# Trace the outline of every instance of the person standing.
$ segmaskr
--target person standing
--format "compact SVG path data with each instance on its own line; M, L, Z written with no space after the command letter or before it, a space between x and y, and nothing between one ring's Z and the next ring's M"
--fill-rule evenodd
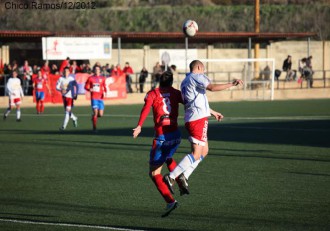
M12 78L9 79L6 85L6 89L9 96L9 105L5 112L3 116L3 119L6 120L6 119L10 113L13 107L16 106L16 120L17 122L21 122L21 113L20 106L24 96L23 90L21 84L21 80L17 77L18 75L17 71L15 69L12 73Z
M147 79L149 72L148 74L148 70L144 67L143 67L140 73L139 78L139 87L140 93L141 93L145 92L143 91L144 89L144 85L146 81L146 77Z
M21 67L21 71L23 75L23 83L24 93L26 96L29 92L29 88L31 79L33 73L32 68L29 64L27 60L25 60L23 66Z
M63 124L60 128L61 132L65 130L70 119L70 117L73 121L74 128L78 126L78 117L77 117L73 114L72 110L74 106L74 100L77 98L78 88L77 82L75 80L71 75L70 77L70 72L69 67L65 67L63 71L64 72L64 76L60 77L57 82L56 86L56 90L61 92L65 111L65 115L64 119Z
M99 66L95 66L95 75L92 76L88 78L85 84L85 90L90 91L91 93L91 104L93 112L92 117L93 131L96 132L97 130L97 123L98 117L102 117L104 112L104 103L103 101L104 95L107 91L106 84L106 77L102 76L101 75L101 70Z
M125 73L126 77L126 89L127 93L133 93L132 87L131 86L132 82L132 78L131 75L134 74L133 70L129 63L130 62L126 62L123 71Z
M293 76L293 72L291 68L292 68L292 60L291 60L292 58L289 54L288 56L284 61L282 67L283 71L287 72L286 73L286 81L290 81L291 80Z
M166 216L178 206L178 202L174 198L164 182L163 181L163 177L161 173L162 168L165 162L170 172L176 167L176 163L173 157L181 141L181 135L178 126L177 120L179 112L178 113L179 104L183 103L181 93L180 91L172 87L173 81L173 75L169 70L160 76L160 87L149 91L146 95L144 100L145 102L141 112L137 127L133 129L133 137L136 139L141 132L142 126L150 111L151 106L153 110L153 115L155 135L150 153L149 166L149 175L156 187L167 204L166 211L162 216ZM177 179L179 185L181 185L181 178Z
M187 191L189 192L188 187L188 178L196 168L201 161L205 158L208 153L208 141L207 137L208 123L208 116L213 115L218 122L224 117L221 113L214 111L210 109L206 93L207 90L212 91L220 91L244 83L240 80L234 80L233 82L225 84L212 84L208 77L204 73L204 64L198 60L194 60L189 64L190 70L181 84L181 90L183 98L185 110L185 114L184 118L185 122L185 126L189 134L189 140L191 144L191 152L184 157L175 169L168 174L164 176L164 181L167 185L170 191L173 192L173 184L176 177L183 173L185 178L184 185Z
M48 79L43 76L46 76L46 73L43 75L41 70L39 70L37 74L37 76L33 81L33 86L35 94L37 115L38 114L40 114L44 112L44 105L45 91L45 87L46 87L50 95L51 91L47 81L47 80Z

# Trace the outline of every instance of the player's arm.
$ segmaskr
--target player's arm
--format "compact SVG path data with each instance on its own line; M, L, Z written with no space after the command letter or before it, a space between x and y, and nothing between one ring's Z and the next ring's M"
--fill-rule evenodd
M137 138L137 136L141 133L142 127L142 126L150 111L151 105L152 107L153 100L151 96L147 94L145 98L145 103L141 111L139 121L137 127L133 129L133 138Z
M88 78L85 84L84 89L87 91L92 91L90 85L90 78Z
M62 92L61 85L61 77L60 77L57 82L56 86L56 90Z
M107 91L106 83L106 79L105 77L103 83L102 81L103 92L106 93Z
M210 114L214 117L216 117L214 118L218 121L221 121L224 117L222 114L211 109L210 108Z
M11 79L9 79L6 86L6 90L9 96L11 96L13 94L12 89L12 83Z
M227 89L233 86L243 85L243 81L239 79L234 79L231 83L221 84L215 84L209 83L211 84L207 85L206 89L210 91L219 91Z

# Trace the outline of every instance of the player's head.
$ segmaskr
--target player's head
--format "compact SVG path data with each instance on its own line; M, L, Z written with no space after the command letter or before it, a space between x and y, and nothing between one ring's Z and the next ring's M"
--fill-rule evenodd
M38 78L42 78L42 71L40 70L38 70L37 74Z
M190 70L190 72L195 73L199 73L203 74L204 72L204 65L201 61L197 60L195 60L191 62L189 66Z
M12 71L12 75L15 79L18 75L18 72L15 70Z
M65 67L63 72L65 77L69 76L70 72L69 67Z
M99 76L101 72L100 66L95 66L95 70L94 71L96 76Z
M160 87L168 87L172 86L173 82L173 75L171 71L165 71L165 73L164 71L160 77Z

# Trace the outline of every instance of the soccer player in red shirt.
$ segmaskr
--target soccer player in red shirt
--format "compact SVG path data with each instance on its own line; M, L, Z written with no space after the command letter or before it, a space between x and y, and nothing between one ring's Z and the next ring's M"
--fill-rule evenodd
M104 95L107 91L105 81L106 83L106 79L105 77L100 75L101 73L100 67L96 66L95 69L95 75L89 77L86 82L85 85L85 90L90 91L91 93L91 104L93 112L92 119L93 127L93 131L96 132L97 126L97 121L98 117L102 117L104 112L104 103L103 101Z
M166 216L178 206L178 202L173 197L167 186L163 181L163 177L161 171L163 164L166 163L170 172L176 167L176 163L173 157L173 155L177 149L181 141L181 136L177 123L179 103L183 103L182 97L180 91L172 87L173 81L173 74L169 71L162 73L160 80L160 87L150 91L146 94L145 103L142 109L137 127L133 129L133 137L135 138L140 134L142 126L152 107L153 109L153 114L155 135L150 153L149 168L149 175L167 204L166 211L162 216ZM180 187L180 176L176 179Z
M37 114L40 114L44 112L44 101L43 103L45 96L45 86L50 94L50 88L47 82L47 78L44 78L40 69L37 74L37 76L33 81L33 87L35 92L36 102L36 106Z

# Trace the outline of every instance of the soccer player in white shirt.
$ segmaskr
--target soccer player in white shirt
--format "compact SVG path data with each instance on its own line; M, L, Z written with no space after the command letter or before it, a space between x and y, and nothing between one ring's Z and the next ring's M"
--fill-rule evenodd
M14 70L12 74L12 78L9 79L6 85L6 90L9 96L9 106L6 110L3 117L4 120L8 117L9 113L10 113L13 106L16 106L16 121L19 122L21 121L21 115L20 106L23 99L24 95L21 84L21 81L18 77L17 79L18 74L17 71Z
M68 67L64 68L64 76L60 77L57 82L56 86L56 90L61 92L62 94L63 102L65 110L65 115L63 124L60 128L61 131L65 130L69 121L70 117L73 121L74 128L78 126L77 120L78 122L78 118L72 113L72 109L74 105L74 99L76 99L77 95L77 84L75 80L71 75L70 77L70 72Z
M191 153L186 155L173 171L169 174L164 176L164 180L172 193L173 191L172 187L176 178L182 174L183 174L186 180L185 185L187 192L186 194L189 194L187 181L189 177L198 165L208 153L207 128L208 130L208 118L211 114L219 121L223 118L222 114L211 109L210 108L206 94L206 90L213 91L221 91L237 85L243 84L242 80L234 80L233 82L225 84L212 84L208 77L204 73L204 65L200 60L195 60L190 63L190 71L182 82L181 85L181 90L185 108L185 126L189 133L189 140L191 143Z

